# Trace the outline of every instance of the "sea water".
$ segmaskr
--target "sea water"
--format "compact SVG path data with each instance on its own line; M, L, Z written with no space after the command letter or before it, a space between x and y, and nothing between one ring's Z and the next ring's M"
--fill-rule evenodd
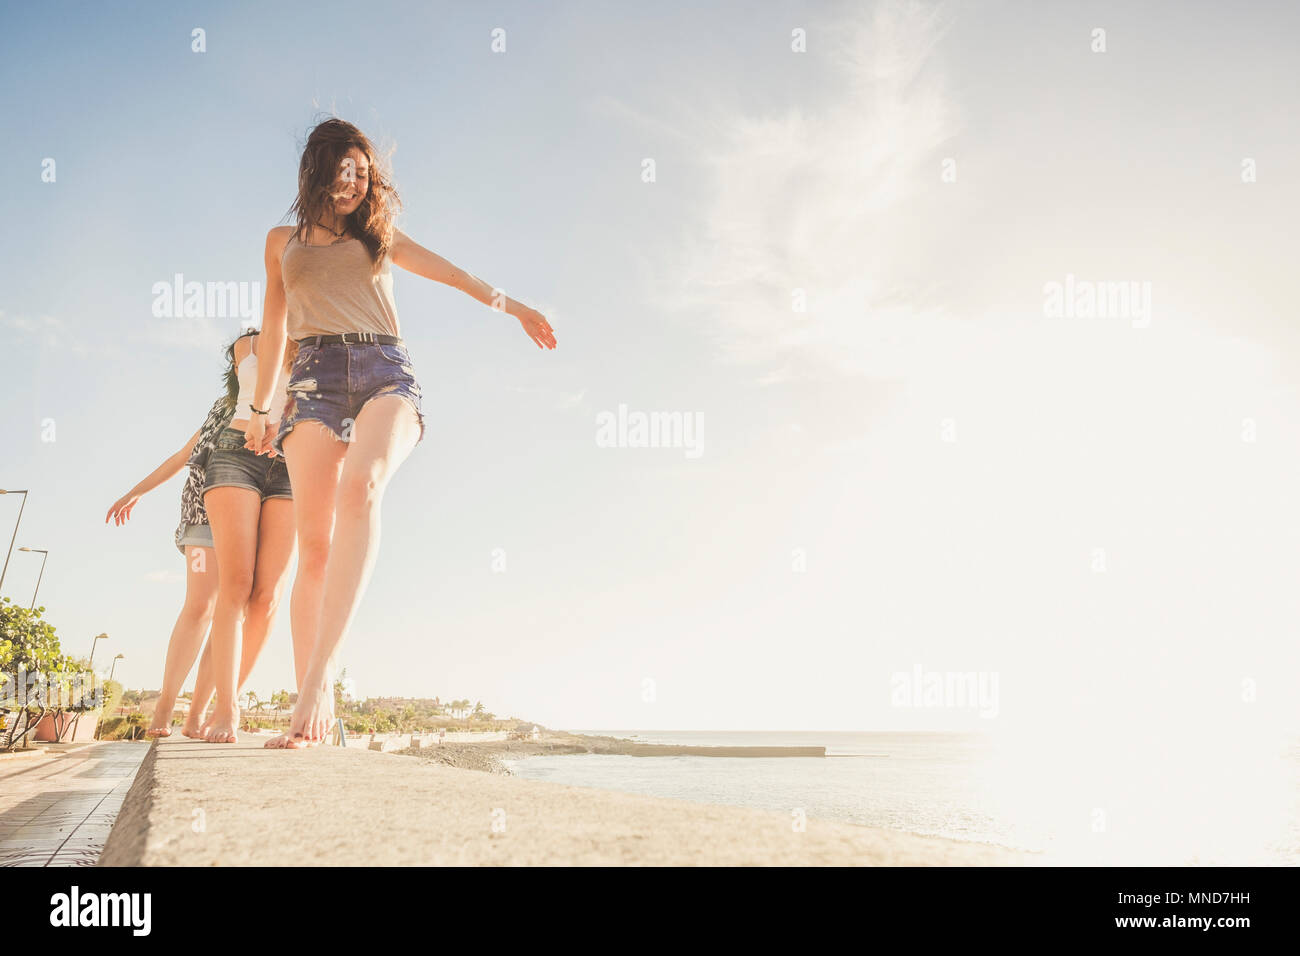
M588 754L532 757L508 761L510 772L522 778L709 803L754 807L800 816L985 843L1042 853L1045 862L1073 863L1293 865L1300 862L1300 741L1285 741L1279 751L1252 752L1248 775L1223 754L1213 754L1194 772L1183 759L1175 766L1138 751L1129 762L1111 746L1104 755L1005 748L999 740L979 734L931 733L574 730L650 743L701 746L825 746L827 757L642 757Z

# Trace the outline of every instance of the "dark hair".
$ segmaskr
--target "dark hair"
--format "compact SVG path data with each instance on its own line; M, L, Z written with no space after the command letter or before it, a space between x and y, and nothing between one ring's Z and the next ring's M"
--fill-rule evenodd
M298 178L298 195L286 215L296 219L296 236L303 242L311 225L319 221L327 208L332 208L342 162L348 150L354 146L365 154L369 167L369 188L359 207L345 218L345 222L369 251L376 270L392 246L394 213L400 206L400 199L392 183L390 174L371 142L355 125L338 118L331 118L319 123L310 131L301 156Z
M235 361L235 348L237 343L244 338L259 334L260 330L255 328L242 331L227 347L225 351L227 365L223 377L226 394L227 405L233 409L238 399L239 387L237 365ZM298 343L290 338L286 344L284 363L286 369L290 367L298 351Z

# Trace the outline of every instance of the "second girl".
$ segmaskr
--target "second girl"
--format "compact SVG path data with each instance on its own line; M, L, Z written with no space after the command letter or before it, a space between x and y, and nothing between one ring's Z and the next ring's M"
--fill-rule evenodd
M217 596L209 642L216 699L206 740L216 743L234 743L239 718L238 695L243 624L250 594L270 589L277 604L281 585L296 547L291 481L283 458L271 451L260 454L247 447L245 431L252 413L252 398L259 374L253 332L235 343L238 392L232 420L216 438L206 469L203 502L211 528L218 568ZM286 354L268 408L262 410L268 422L277 423L286 402L287 368L294 355Z

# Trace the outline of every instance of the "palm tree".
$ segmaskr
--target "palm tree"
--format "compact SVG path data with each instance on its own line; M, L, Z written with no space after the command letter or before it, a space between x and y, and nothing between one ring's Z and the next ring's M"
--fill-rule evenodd
M256 693L252 691L249 691L242 695L245 699L245 710L252 711L255 715L260 713L265 704L261 701Z
M282 710L290 705L290 695L287 690L283 689L272 694L271 701L275 709L275 716L277 721L279 720Z

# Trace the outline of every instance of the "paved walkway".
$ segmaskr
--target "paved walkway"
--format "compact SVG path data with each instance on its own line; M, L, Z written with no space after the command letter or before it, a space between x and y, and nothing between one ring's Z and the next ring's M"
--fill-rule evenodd
M147 743L99 742L60 752L52 747L46 754L0 760L0 866L91 866L96 863L138 768L150 748Z

